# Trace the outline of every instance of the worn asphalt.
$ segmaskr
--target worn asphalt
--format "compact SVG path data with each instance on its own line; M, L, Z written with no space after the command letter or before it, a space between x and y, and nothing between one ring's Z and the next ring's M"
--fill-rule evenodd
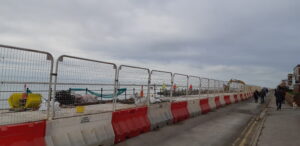
M162 128L156 131L152 131L148 133L129 139L124 142L117 144L117 146L182 146L230 146L240 137L242 132L245 128L251 119L256 116L262 111L263 107L261 104L255 103L251 99L236 104L232 104L221 108L213 112L207 114L198 116L174 125L170 125Z

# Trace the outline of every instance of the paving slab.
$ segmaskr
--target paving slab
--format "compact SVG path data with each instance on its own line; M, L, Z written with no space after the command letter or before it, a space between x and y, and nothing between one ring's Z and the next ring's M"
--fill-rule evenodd
M261 134L258 141L258 146L299 146L300 144L300 109L294 109L288 105L287 104L283 104L282 106L282 110L278 111L276 109L275 97L273 96L272 100L268 108L265 121L263 125L263 130L262 128Z

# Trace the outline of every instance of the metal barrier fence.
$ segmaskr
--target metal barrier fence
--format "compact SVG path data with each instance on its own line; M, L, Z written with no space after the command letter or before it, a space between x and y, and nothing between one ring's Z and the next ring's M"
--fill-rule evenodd
M0 69L1 67L0 76L0 125L12 124L47 119L49 109L49 102L51 86L51 75L53 67L53 58L51 54L47 52L33 50L29 49L10 46L0 45Z
M214 94L215 92L215 80L213 79L209 79L209 92L210 94Z
M171 96L172 96L172 73L170 72L156 70L152 70L150 74L151 74L150 80L151 78L150 91L150 103L152 104L167 101L169 101Z
M65 117L76 116L84 114L100 113L102 112L113 111L113 98L116 93L115 86L117 67L114 63L106 62L71 56L63 55L58 58L56 64L56 68L54 88L54 95L53 93L54 100L52 100L52 113L53 118L60 118ZM84 105L88 105L89 106L81 107Z
M189 86L188 89L188 95L196 96L200 96L201 92L201 78L196 76L189 76L188 79Z
M174 73L172 79L173 85L172 89L173 88L172 96L175 97L186 97L188 94L188 84L189 86L188 79L188 75L176 73Z
M201 94L206 94L206 97L209 93L209 82L210 82L208 78L201 78Z
M152 70L146 68L124 65L118 66L113 63L65 55L59 57L56 62L56 69L53 73L54 63L52 55L47 52L8 46L0 45L0 125L10 124L42 120L52 118L52 119L98 113L139 106L143 106L163 102L169 102L175 100L188 100L189 97L196 98L200 98L204 95L213 94L217 94L225 92L241 92L246 90L246 86L240 83L232 82L232 83L211 79L192 76L164 71Z
M218 80L218 87L217 85L218 89L218 93L224 93L224 87L223 89L224 83L224 82L220 80Z
M115 101L116 109L117 109L127 108L128 106L123 107L118 103L133 104L136 106L140 106L149 105L149 98L150 90L149 86L150 82L150 70L147 68L138 67L125 65L121 65L120 67L119 65L118 76L118 89L125 88L126 88L126 94L122 96L118 96Z

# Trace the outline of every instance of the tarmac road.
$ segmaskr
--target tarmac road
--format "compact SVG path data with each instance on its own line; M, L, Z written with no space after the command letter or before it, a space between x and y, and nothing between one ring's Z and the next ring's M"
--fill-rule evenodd
M117 144L117 146L227 146L231 146L238 137L239 137L251 118L259 114L263 107L259 103L254 103L252 99L235 104L229 105L210 113L193 118L174 125L167 126L159 130L150 132L128 140L124 142Z

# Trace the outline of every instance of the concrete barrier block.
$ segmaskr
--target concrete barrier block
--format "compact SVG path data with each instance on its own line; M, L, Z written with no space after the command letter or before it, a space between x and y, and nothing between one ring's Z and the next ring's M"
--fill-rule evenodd
M200 100L198 99L194 99L196 100L188 100L188 110L191 116L194 117L200 114L201 114L201 109L199 103Z
M225 95L223 94L221 94L217 96L221 97L220 98L220 102L221 106L225 106L226 104L226 102L224 98Z
M215 110L216 108L215 97L214 96L210 96L208 97L209 101L209 105L211 109L211 110Z
M106 146L114 144L114 133L111 122L112 117L112 113L105 113L99 114L89 115L74 117L65 118L52 120L47 121L46 131L46 135L45 139L46 139L47 146L70 146L77 145L75 146L97 145L101 145Z
M152 130L160 128L168 124L171 124L173 120L173 117L171 111L171 104L166 102L164 103L154 104L150 106L149 105L148 112L148 117L150 121Z
M236 103L234 96L234 94L230 94L229 97L230 95L230 102L232 103Z

